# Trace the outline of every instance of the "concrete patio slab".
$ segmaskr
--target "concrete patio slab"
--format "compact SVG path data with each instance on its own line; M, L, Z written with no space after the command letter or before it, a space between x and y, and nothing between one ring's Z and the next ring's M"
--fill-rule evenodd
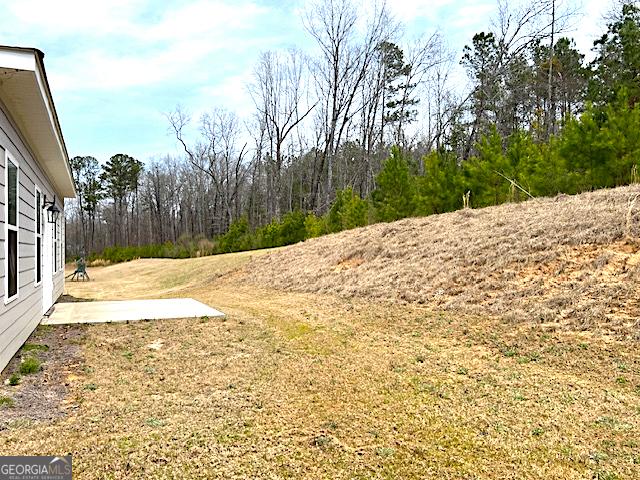
M40 322L44 325L76 324L83 323L103 323L175 318L224 317L223 313L191 298L179 298L174 299L107 301L56 303L50 317L46 317Z

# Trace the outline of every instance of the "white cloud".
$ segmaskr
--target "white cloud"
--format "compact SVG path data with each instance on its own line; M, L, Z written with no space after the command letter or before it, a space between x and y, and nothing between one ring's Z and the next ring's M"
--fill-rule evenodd
M612 2L607 2L600 0L587 0L582 6L581 11L574 22L573 28L569 31L567 36L575 38L577 49L582 53L586 55L587 60L593 59L593 53L590 51L593 46L593 42L604 34L606 30L606 22L604 19L605 14L611 9Z
M19 21L17 25L19 29L37 30L39 35L45 36L52 35L57 36L61 35L87 34L91 35L121 32L130 26L129 20L139 9L144 2L140 0L119 0L99 1L77 0L21 0L14 2L6 2L7 13Z
M0 18L14 27L5 31L3 43L41 48L46 54L45 63L70 152L108 156L118 150L130 152L144 159L151 153L174 150L174 141L167 134L167 124L162 114L181 104L197 113L219 105L241 113L250 111L250 99L243 88L258 51L276 46L292 38L288 25L296 20L284 6L275 7L261 0L108 0L101 1L83 0L22 0L0 3Z
M77 52L62 60L64 68L57 69L56 73L51 75L52 83L58 91L68 91L83 89L119 89L133 87L149 86L182 76L190 78L203 67L199 64L217 49L224 48L218 43L209 43L196 39L177 39L163 48L153 52L143 47L138 50L134 47L130 53L122 54L105 49L97 48Z
M247 85L251 78L251 70L246 70L236 75L230 76L223 79L215 85L203 87L200 91L198 97L203 99L203 110L206 111L213 105L221 106L235 112L242 118L247 118L254 112L254 105L250 95L247 89Z
M31 35L37 31L40 38L64 39L72 44L65 54L54 59L57 69L50 75L52 84L57 91L71 91L79 89L117 89L157 84L171 79L190 78L211 66L206 64L212 56L219 55L218 61L222 61L234 51L240 51L256 41L250 33L268 12L266 8L250 1L234 4L222 0L193 2L166 9L153 19L145 18L145 3L141 1L117 0L113 2L91 2L79 0L66 0L62 2L38 2L34 0L13 3L9 11ZM76 42L74 38L82 38L82 42Z
M267 13L267 9L255 3L232 3L221 1L201 1L184 5L179 8L165 11L161 20L137 33L138 38L148 41L164 41L178 37L200 38L204 35L212 35L216 38L234 34L234 32L244 31L254 26L261 16Z
M455 13L450 15L450 26L469 34L469 38L479 30L488 30L490 27L490 20L497 10L497 6L495 2L492 1L483 3L479 2L461 6L455 9Z
M436 19L438 12L443 8L455 3L455 0L397 0L388 2L388 6L390 10L398 20L404 23L410 23L419 18Z

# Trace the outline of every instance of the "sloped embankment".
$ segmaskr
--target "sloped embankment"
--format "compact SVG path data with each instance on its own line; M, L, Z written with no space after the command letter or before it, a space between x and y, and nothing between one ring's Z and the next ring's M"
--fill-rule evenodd
M468 209L445 214L375 225L310 240L253 260L245 269L247 281L282 289L420 303L434 308L474 314L506 316L511 319L555 323L572 328L598 330L638 338L640 259L640 186L632 186L571 196L561 196L476 210Z

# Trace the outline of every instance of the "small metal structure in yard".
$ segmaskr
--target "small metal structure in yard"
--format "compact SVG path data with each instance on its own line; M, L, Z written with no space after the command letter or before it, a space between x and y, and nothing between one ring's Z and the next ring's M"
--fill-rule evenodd
M82 278L84 282L84 280L91 280L86 270L86 263L84 257L80 257L76 262L76 270L71 274L67 276L67 278L71 277L71 281Z

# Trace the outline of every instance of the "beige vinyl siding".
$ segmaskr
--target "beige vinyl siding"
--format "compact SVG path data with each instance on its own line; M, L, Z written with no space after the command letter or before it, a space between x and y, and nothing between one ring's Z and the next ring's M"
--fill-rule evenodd
M18 272L19 297L5 305L4 301L0 302L0 369L4 368L8 362L23 344L41 320L43 311L42 294L43 284L34 285L36 272L35 243L35 187L38 187L47 200L52 200L55 194L57 205L63 210L63 203L60 195L55 192L8 115L4 106L0 102L0 146L8 151L15 159L19 167L18 184L18 223L19 227L18 246L19 259ZM5 235L4 223L5 219L5 154L0 150L0 226L0 277L0 298L5 299L4 283L5 269L4 249ZM64 273L61 271L53 275L53 296L54 302L64 291ZM63 213L60 220L64 223Z

